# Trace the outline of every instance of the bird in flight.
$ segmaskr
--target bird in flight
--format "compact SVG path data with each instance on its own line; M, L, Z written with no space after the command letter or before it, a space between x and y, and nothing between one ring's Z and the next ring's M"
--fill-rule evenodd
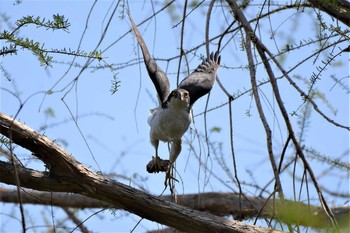
M182 145L182 137L187 130L191 122L192 117L191 113L191 109L194 103L201 97L210 92L216 79L216 74L219 67L221 58L218 52L213 53L196 68L189 76L182 80L178 87L170 92L170 84L168 78L164 72L151 57L147 47L138 29L129 13L132 28L142 52L146 68L158 94L159 105L156 109L151 109L151 113L148 119L148 123L150 126L150 141L155 149L155 155L146 167L149 173L153 173L162 171L166 171L166 183L167 179L174 178L170 175L170 171L173 165L181 151ZM170 143L170 151L169 160L161 160L158 154L158 149L159 141Z

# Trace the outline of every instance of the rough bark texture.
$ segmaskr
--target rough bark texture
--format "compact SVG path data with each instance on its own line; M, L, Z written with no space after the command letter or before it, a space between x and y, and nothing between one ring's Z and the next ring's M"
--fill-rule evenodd
M1 178L4 183L16 185L18 179L21 187L32 188L40 191L69 192L79 194L109 203L113 206L121 208L142 217L174 228L181 231L190 232L278 232L273 230L250 225L237 221L227 219L172 203L107 178L92 171L85 167L62 149L59 145L25 125L0 112L0 133L6 136L14 143L32 151L35 156L44 162L50 172L37 172L17 165L9 169L8 164L1 163L1 167L5 167L6 173L4 173L7 178ZM26 179L15 175L15 170L27 172L28 176ZM37 182L33 182L28 177L34 177Z

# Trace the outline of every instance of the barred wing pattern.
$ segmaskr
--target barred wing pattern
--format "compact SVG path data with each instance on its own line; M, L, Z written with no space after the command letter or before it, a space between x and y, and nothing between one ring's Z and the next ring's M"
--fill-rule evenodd
M217 51L215 54L212 52L209 57L205 60L187 77L180 83L178 88L187 90L190 94L190 107L192 107L195 102L201 97L210 92L216 79L216 74L220 64L221 57Z

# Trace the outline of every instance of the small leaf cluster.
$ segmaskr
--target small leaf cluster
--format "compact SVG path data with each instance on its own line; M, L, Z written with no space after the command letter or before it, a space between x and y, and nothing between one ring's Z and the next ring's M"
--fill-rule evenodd
M57 14L53 16L53 20L48 20L44 18L29 16L22 17L21 19L17 20L15 24L17 26L11 31L5 30L0 33L0 40L4 41L10 45L4 46L0 49L0 55L4 56L10 54L16 54L19 48L25 49L31 51L38 59L41 65L50 66L53 57L48 55L48 51L44 48L44 44L42 44L27 37L23 37L17 36L19 30L24 27L30 25L34 25L37 27L42 27L48 30L61 30L68 31L70 24L66 18L61 15Z
M28 16L23 17L20 19L16 21L16 26L17 26L14 31L16 31L25 26L30 24L35 25L38 27L43 27L47 29L58 30L63 30L67 31L70 26L70 24L67 19L66 20L64 15L55 14L57 15L53 15L53 20L47 20L44 18L41 19L40 17Z
M40 64L44 65L49 66L51 61L52 61L52 56L49 56L47 51L45 50L44 45L45 44L40 44L40 43L31 39L27 38L16 37L14 34L7 32L9 31L4 31L4 32L0 34L0 39L6 40L7 42L11 43L9 47L4 47L3 46L2 51L12 51L17 52L17 48L19 47L23 49L26 49L32 52L38 59L40 63ZM2 53L0 55L4 55L6 54Z
M9 44L4 46L0 49L0 55L4 56L11 54L17 54L18 49L22 49L30 51L36 56L41 65L47 66L51 66L53 58L50 54L54 53L68 55L78 56L90 58L95 58L102 61L101 52L99 51L88 52L80 51L72 51L69 49L64 48L62 49L55 49L49 50L45 48L45 44L34 40L28 37L22 37L18 36L18 32L20 29L29 25L33 25L37 27L37 28L41 27L47 30L62 30L68 32L70 24L66 18L62 15L57 14L53 16L53 20L48 20L44 18L29 16L22 17L21 19L17 20L15 24L17 26L11 31L5 30L0 33L0 41L2 40Z

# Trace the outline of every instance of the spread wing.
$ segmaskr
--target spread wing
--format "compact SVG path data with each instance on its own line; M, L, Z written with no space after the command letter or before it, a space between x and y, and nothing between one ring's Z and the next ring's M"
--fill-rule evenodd
M190 107L192 107L196 100L208 93L209 93L213 86L216 79L216 74L220 64L221 57L217 51L215 54L211 53L209 57L205 60L187 77L180 83L178 88L184 89L188 91L190 95Z
M130 11L129 13L129 17L131 24L132 28L134 32L139 45L141 48L143 54L145 66L146 66L148 73L156 89L160 103L160 105L161 105L166 102L168 96L170 92L170 84L168 79L166 75L162 69L158 66L154 59L152 59L149 52L145 42L144 41L140 33L131 16Z

